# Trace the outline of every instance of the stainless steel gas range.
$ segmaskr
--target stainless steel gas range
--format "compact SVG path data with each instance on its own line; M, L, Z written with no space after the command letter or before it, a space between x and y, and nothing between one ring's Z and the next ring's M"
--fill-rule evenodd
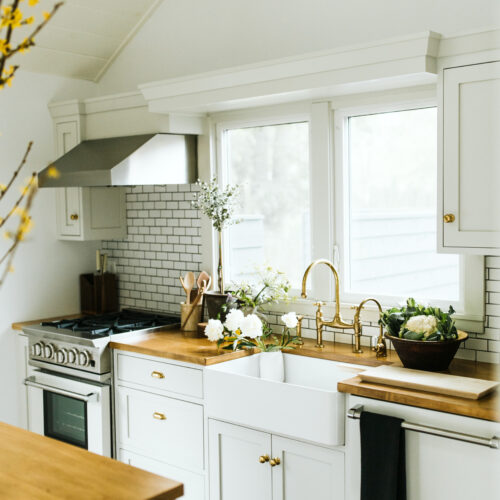
M179 323L179 317L132 310L124 310L117 313L47 322L22 328L29 341L29 364L35 368L34 373L23 381L28 389L28 430L76 445L106 456L112 456L112 427L111 354L108 344L111 337L122 339L141 333L150 332L160 327L173 326Z

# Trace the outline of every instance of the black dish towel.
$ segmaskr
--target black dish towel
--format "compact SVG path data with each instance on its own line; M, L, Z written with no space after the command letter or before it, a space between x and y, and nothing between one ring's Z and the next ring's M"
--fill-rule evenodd
M361 500L406 500L405 437L404 430L401 426L403 419L363 411L360 416L361 450Z

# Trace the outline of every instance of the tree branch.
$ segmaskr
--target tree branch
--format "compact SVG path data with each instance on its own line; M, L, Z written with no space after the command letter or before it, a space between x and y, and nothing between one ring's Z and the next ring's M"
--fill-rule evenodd
M17 168L14 172L9 182L6 186L4 190L0 191L0 200L2 200L5 195L14 182L15 180L22 168L25 164L27 160L27 158L31 150L34 141L30 141L25 152L21 162L20 163Z

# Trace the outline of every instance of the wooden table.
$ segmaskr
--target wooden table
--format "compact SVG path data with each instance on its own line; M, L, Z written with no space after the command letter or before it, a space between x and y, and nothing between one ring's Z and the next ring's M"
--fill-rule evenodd
M109 458L94 454L86 450L9 425L0 422L0 498L12 500L47 500L68 499L77 500L81 499L92 500L173 500L183 495L183 485L178 482L153 474Z

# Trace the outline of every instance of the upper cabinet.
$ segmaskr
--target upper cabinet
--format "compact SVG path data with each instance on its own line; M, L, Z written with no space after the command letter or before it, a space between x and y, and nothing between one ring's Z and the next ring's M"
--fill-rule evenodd
M56 189L56 210L57 232L58 239L79 241L109 239L121 239L127 236L125 194L124 188L112 187L61 187ZM81 139L82 116L78 114L54 117L54 128L56 156L60 157L79 143Z
M444 69L442 73L442 94L440 103L442 159L442 166L439 189L441 197L439 211L441 228L440 247L443 252L470 253L489 255L500 255L500 61Z

